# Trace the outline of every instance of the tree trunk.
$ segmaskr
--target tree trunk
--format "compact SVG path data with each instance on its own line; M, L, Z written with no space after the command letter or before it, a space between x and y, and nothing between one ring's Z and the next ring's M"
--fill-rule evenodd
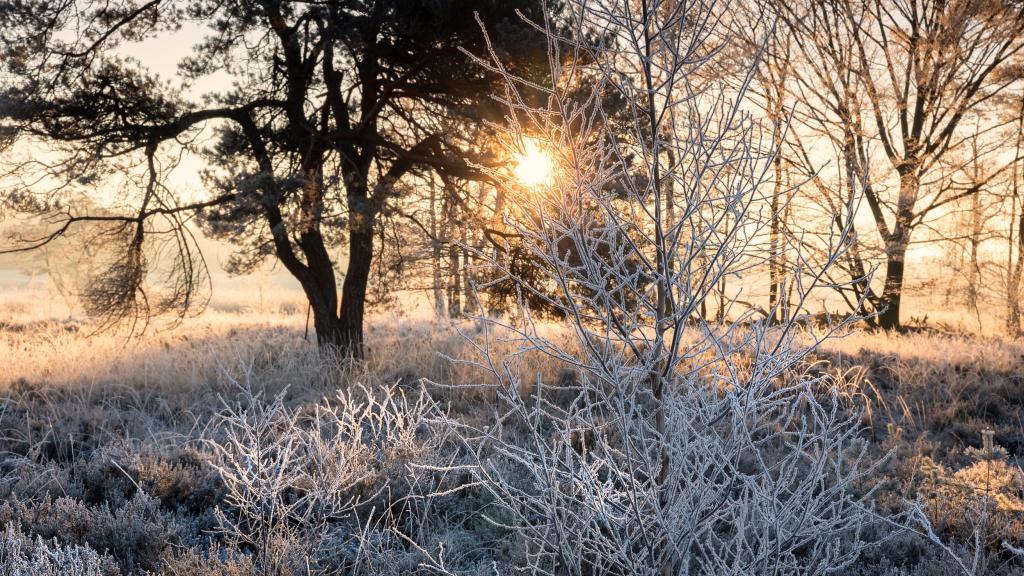
M878 326L885 330L896 330L901 327L900 312L905 275L905 263L912 229L913 209L917 199L920 185L920 176L918 172L919 162L906 160L900 168L900 187L896 215L896 221L891 234L886 243L886 271L885 282L879 305Z
M1024 96L1020 102L1018 117L1015 151L1017 160L1012 171L1011 223L1008 236L1009 244L1008 248L1009 270L1007 281L1006 299L1007 303L1007 332L1013 337L1021 337L1024 333L1021 323L1022 319L1022 312L1020 300L1022 279L1024 281L1024 205L1021 194L1021 176L1020 172L1022 149L1024 149ZM1016 246L1016 260L1013 259Z
M1014 175L1013 194L1011 201L1011 222L1008 246L1008 270L1006 292L1007 316L1006 323L1007 333L1012 337L1019 337L1024 335L1024 328L1021 323L1024 316L1020 300L1021 290L1024 279L1024 203L1019 202L1020 194L1018 176L1015 169ZM1024 117L1022 117L1021 123L1024 124Z
M368 205L362 206L353 203L350 208L352 215L349 234L349 260L343 284L339 320L339 352L354 359L362 359L364 354L363 345L363 326L366 294L373 256L373 215Z
M968 307L974 312L978 326L979 333L984 328L980 309L981 299L981 289L980 284L983 279L979 254L985 224L980 192L975 192L971 198L971 227L969 239L970 249L970 258L968 274L966 299ZM979 157L976 149L972 152L973 158L973 184L977 185L983 181L979 169Z
M459 241L462 231L456 198L458 191L446 183L447 202L445 208L445 238L448 244L448 263L447 280L448 312L449 318L460 318L463 313L462 301L460 297L460 293L463 287L460 272L460 266L461 256L459 246Z
M1024 279L1024 205L1018 203L1019 196L1018 183L1014 181L1013 216L1011 220L1010 245L1008 249L1009 258L1011 262L1006 291L1007 312L1007 333L1013 337L1021 337L1024 333L1024 327L1022 327L1022 309L1020 299L1021 290ZM1017 256L1014 261L1014 252ZM1016 231L1012 227L1016 225ZM1015 173L1014 178L1018 178Z
M462 258L462 291L464 303L463 306L463 313L468 316L472 310L471 306L475 307L478 302L472 302L471 299L473 292L473 279L470 273L471 261L470 263L469 240L469 228L468 221L464 220L461 232L461 245L459 250Z
M769 260L769 296L768 311L770 315L768 319L771 324L775 324L781 320L778 312L780 292L780 284L782 276L782 267L779 261L781 254L780 198L782 191L782 157L777 152L773 161L775 176L773 192L770 205L771 214ZM776 130L780 129L777 124Z
M769 284L768 321L773 324L783 321L784 314L780 314L780 302L784 269L784 264L780 261L782 257L782 225L781 218L784 168L781 146L776 152L772 161L774 172L773 190L770 205L771 216L769 250ZM767 105L774 133L784 134L783 115L783 102L785 91L782 78L772 73L773 69L770 62L767 66L768 73L766 88Z
M885 284L880 300L881 310L878 316L878 326L885 330L894 330L900 328L900 311L904 278L904 262L906 247L904 246L899 254L891 254L887 257Z
M432 290L433 294L435 319L441 320L447 317L447 312L441 266L442 262L441 242L438 236L437 192L435 183L431 180L430 189L430 215Z
M341 330L337 310L337 288L332 265L329 259L322 261L320 256L326 256L326 250L321 254L312 250L313 257L307 256L310 265L300 274L294 274L300 282L312 313L315 333L319 347L323 350L334 348L339 348L342 344Z
M1022 279L1024 275L1024 238L1018 235L1017 244L1017 258L1011 271L1007 289L1007 304L1008 308L1007 321L1007 331L1010 336L1017 337L1024 335L1024 329L1022 329L1022 309L1020 301L1020 295ZM1018 218L1018 232L1024 232L1024 212Z
M307 293L309 304L313 314L314 328L317 339L318 346L322 349L338 348L342 346L341 329L336 309L330 306L321 298L312 296Z
M462 282L460 274L460 257L458 245L454 242L454 224L451 226L449 238L451 238L449 246L449 276L448 293L449 299L448 306L448 310L450 318L458 318L462 317L462 307L460 293L462 286Z

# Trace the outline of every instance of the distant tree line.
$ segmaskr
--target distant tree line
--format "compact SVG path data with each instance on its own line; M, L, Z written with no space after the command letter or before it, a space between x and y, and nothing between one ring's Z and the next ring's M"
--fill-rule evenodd
M183 1L7 0L0 3L0 142L7 154L1 199L6 212L37 216L49 224L45 235L14 237L5 250L33 250L86 225L110 249L81 295L89 310L111 324L163 312L184 315L204 304L209 278L190 223L239 247L229 267L242 274L273 258L298 280L309 302L319 343L361 357L366 305L391 300L399 289L428 294L437 317L458 317L482 304L494 313L520 297L554 312L541 279L528 295L516 289L535 272L529 250L510 231L502 190L493 175L509 163L516 143L495 141L495 126L506 124L496 72L473 63L468 55L494 51L523 78L548 74L549 55L538 31L522 19L558 21L559 5L553 2L357 1ZM1008 331L1020 335L1024 250L1024 167L1024 2L990 0L733 0L721 23L730 35L715 47L733 54L700 71L754 94L765 137L761 153L773 167L760 192L763 240L742 256L748 275L716 275L717 305L693 311L704 320L721 320L739 305L778 323L807 312L791 300L794 246L827 255L840 223L857 216L841 260L828 269L828 283L839 302L882 329L900 329L912 246L940 239L958 253L957 266L935 274L959 274L969 286L964 300L976 309L987 278L998 277ZM131 44L204 22L207 35L181 64L173 86L130 57ZM185 198L166 183L184 153L204 157L204 197ZM190 98L187 86L216 72L228 72L233 82L215 94ZM476 264L499 253L509 263L498 276ZM981 252L997 241L1006 255L995 271ZM116 208L89 209L103 193L122 199ZM743 291L751 281L764 286L764 298ZM27 157L19 151L44 145L47 154ZM623 82L635 81L638 71L622 70ZM686 89L699 91L702 78L692 77ZM608 118L628 132L629 118ZM666 183L669 198L687 191ZM700 267L700 253L685 265Z
M699 311L704 318L718 321L736 307L755 308L776 323L809 311L796 309L786 271L796 264L789 255L797 245L829 253L828 239L852 209L856 217L850 248L828 273L836 310L864 314L867 324L887 330L902 328L908 320L904 304L908 274L917 274L944 288L932 290L937 297L954 289L967 311L978 311L980 299L993 298L1002 303L1006 332L1017 336L1023 332L1020 300L1024 270L1024 207L1019 193L1024 182L1024 4L1017 2L969 1L957 3L901 0L777 2L770 0L731 3L733 40L722 47L735 53L734 68L721 64L707 74L743 82L742 65L757 63L751 92L767 129L775 135L777 149L767 149L773 168L762 196L766 226L761 249L748 251L750 275L726 275L717 288L717 305ZM453 187L461 192L437 195L434 201L417 203L415 227L410 228L396 220L391 232L405 241L381 243L390 254L379 261L390 283L431 295L438 315L458 316L464 310L471 284L485 286L493 308L509 305L513 283L503 283L474 268L475 252L498 249L490 243L503 217L503 192L490 184L436 179L422 191ZM948 259L908 260L909 251L925 244L952 254ZM531 273L530 256L513 243L509 257L517 258L517 276L527 279ZM768 285L753 297L739 294L752 283ZM984 245L1002 256L982 263ZM544 298L532 299L538 313L546 309Z
M998 219L1007 252L1004 293L1008 331L1020 335L1020 229L1021 119L1024 86L1024 3L998 0L823 0L787 2L769 0L752 4L752 14L774 13L778 19L764 47L757 80L768 119L787 130L776 163L775 183L809 182L815 191L805 202L801 215L819 214L799 227L806 239L829 229L831 216L840 216L852 199L859 214L855 244L835 271L835 286L851 310L866 309L869 323L885 329L901 328L904 295L909 268L908 251L916 244L944 239L968 243L976 260L981 220L993 221L992 198L1006 205ZM949 284L952 270L932 270L938 282ZM775 258L785 259L781 245L775 247ZM791 210L787 223L798 227ZM968 282L975 291L979 277ZM965 210L972 215L956 220Z

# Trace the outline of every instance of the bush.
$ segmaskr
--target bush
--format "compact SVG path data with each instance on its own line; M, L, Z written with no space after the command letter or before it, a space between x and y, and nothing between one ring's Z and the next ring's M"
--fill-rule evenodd
M255 552L255 564L266 574L302 573L311 566L332 573L347 573L337 561L358 562L370 530L368 523L397 506L409 488L400 479L414 477L406 470L411 464L430 460L440 438L422 435L427 412L434 406L424 394L409 399L397 386L371 391L364 388L338 394L332 402L323 401L308 409L286 407L283 392L268 401L244 386L240 402L225 407L214 435L208 442L213 463L226 488L225 508L216 512L221 532L233 543ZM358 544L355 555L344 551L353 537Z
M0 540L0 574L7 576L117 576L121 574L112 558L106 555L101 555L89 546L69 545L61 545L54 539L48 543L38 536L34 540L19 529L12 523L8 523Z
M46 539L57 539L75 546L86 546L110 555L126 574L142 570L157 570L163 555L171 544L179 541L184 530L171 515L161 509L157 501L140 491L120 508L113 508L108 504L89 506L75 499L66 497L54 499L48 496L40 500L26 502L15 499L0 506L0 521L5 523L16 522L22 529Z
M859 434L859 413L842 403L837 390L845 384L815 370L805 359L836 328L791 315L828 284L829 268L852 246L852 205L814 251L776 226L778 214L756 210L771 193L767 175L777 144L746 110L745 88L727 58L729 9L717 3L631 2L596 3L568 0L559 16L534 25L547 33L550 69L544 85L514 74L494 51L477 62L505 80L499 101L508 106L503 142L510 150L549 149L554 167L544 181L528 185L495 169L505 200L501 238L513 238L498 250L480 254L489 281L513 282L518 308L510 318L479 317L484 329L473 341L479 355L468 359L489 372L500 391L496 413L487 426L441 418L461 440L471 461L448 469L467 471L492 502L481 515L515 544L514 568L539 574L667 575L819 574L845 571L866 547L861 537L876 520L870 509L872 460ZM724 287L770 255L757 236L769 230L782 236L792 266L778 271L790 293L763 310L742 305ZM566 323L569 344L550 337L535 322L537 298ZM527 279L515 268L513 250L527 251L535 268ZM547 383L539 374L542 366L575 373L575 377ZM438 554L433 568L449 569ZM747 310L730 319L732 305Z

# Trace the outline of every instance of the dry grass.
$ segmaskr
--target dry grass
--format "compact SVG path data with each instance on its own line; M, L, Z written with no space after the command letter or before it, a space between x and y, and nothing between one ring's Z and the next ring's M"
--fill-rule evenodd
M281 393L285 406L304 422L317 410L336 406L336 391L385 390L416 392L422 378L442 385L429 389L440 410L467 418L485 418L494 408L494 394L482 370L444 358L472 356L472 349L458 332L472 334L479 328L469 321L455 325L393 314L375 315L368 328L368 361L358 366L323 358L304 337L305 309L284 302L216 308L181 326L132 340L114 332L89 335L89 326L67 311L49 315L19 294L8 294L0 303L0 397L4 398L0 412L0 528L7 526L6 544L26 566L51 551L82 558L82 573L249 574L261 572L260 554L218 532L217 508L230 516L233 509L207 443L223 437L219 423L227 406L243 407ZM977 477L998 480L993 502L1020 502L1019 468L1024 450L1024 343L991 338L925 333L898 335L854 333L826 344L818 354L819 369L833 372L865 410L864 432L879 456L891 450L894 456L881 472L880 506L898 510L905 498L920 494L939 499L930 510L945 509L938 528L959 553L969 553L972 519L987 496L963 484ZM388 462L365 468L375 474L374 487L395 498L377 498L343 521L329 521L332 556L316 560L353 573L405 573L416 570L424 552L397 535L415 535L427 550L449 540L448 559L462 573L489 573L492 561L509 568L519 552L501 533L478 519L490 504L471 489L427 503L400 499L414 481L436 486L457 486L459 478L409 475L413 461ZM947 555L913 532L897 533L865 559L854 574L877 575L958 573ZM1012 574L1022 567L1001 549L1002 539L1019 546L1024 535L1024 506L997 506L988 512L986 569L992 574ZM981 447L984 429L994 429L995 443L1007 450L996 465L984 464L971 449ZM546 382L559 382L567 375L552 363L532 355L530 371ZM434 448L416 456L429 465L458 458L458 451L435 438ZM426 442L429 431L418 427L412 436ZM25 574L49 574L46 567Z

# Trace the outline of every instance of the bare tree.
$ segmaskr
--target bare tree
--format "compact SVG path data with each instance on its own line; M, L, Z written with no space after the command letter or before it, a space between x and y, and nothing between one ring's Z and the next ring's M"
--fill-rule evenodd
M335 1L190 2L174 0L54 1L32 0L0 3L0 58L4 63L0 97L0 125L5 140L44 144L51 153L27 159L12 168L22 182L3 193L7 207L50 218L52 229L41 238L28 238L13 249L30 251L86 221L106 224L114 257L85 293L95 311L117 320L170 310L182 314L195 307L207 272L187 222L198 217L209 233L241 244L234 268L243 272L273 256L299 281L310 303L319 343L357 357L362 354L363 316L375 250L375 232L382 211L398 200L396 183L407 174L428 169L465 177L480 177L464 160L463 132L444 128L485 115L488 107L475 105L494 83L482 70L468 66L456 47L480 42L470 15L457 2ZM129 43L172 32L194 21L211 23L206 37L181 64L177 78L187 85L216 70L229 73L234 84L219 93L197 98L155 77L134 59L120 55ZM166 185L166 178L182 154L202 154L209 166L206 182L210 195L197 201L184 198ZM129 201L118 213L100 215L66 209L68 197L98 195L101 188L120 185ZM488 22L510 21L516 7L537 11L537 3L487 1L476 6ZM346 242L347 263L340 292L330 247ZM500 26L508 42L523 40L524 28ZM165 270L156 270L155 252L171 256Z
M913 232L929 218L939 214L952 203L976 193L978 188L928 187L923 185L940 164L965 141L961 125L967 113L982 108L1010 84L995 72L1024 48L1024 7L1010 2L979 0L948 2L937 0L832 0L825 2L777 2L778 8L788 26L795 30L793 38L801 56L797 75L808 121L835 143L842 173L861 175L863 195L881 241L885 275L881 293L862 285L861 292L877 314L877 325L887 329L899 327L907 254ZM822 162L807 155L808 174L819 174ZM883 151L885 162L869 162L872 145ZM862 275L864 263L855 263L855 274Z
M1014 161L1005 157L1006 146L1013 143L1007 135L987 133L980 129L980 119L977 119L978 129L968 135L963 147L955 153L948 156L944 168L936 171L936 177L929 187L942 187L976 191L950 206L951 216L929 226L930 236L948 242L951 254L950 273L941 278L949 296L958 291L962 292L961 302L974 315L979 331L984 330L983 304L993 294L985 288L994 285L990 272L993 264L983 253L985 246L995 239L1002 226L1002 212L1005 193L1001 193L1009 182L1008 176Z
M715 77L729 36L719 24L729 14L730 4L645 0L597 3L580 0L566 3L570 21L567 32L545 22L552 82L542 87L509 71L494 52L479 62L506 78L506 90L498 97L509 107L507 140L513 147L529 137L543 142L558 166L551 182L530 187L495 172L508 198L505 223L530 251L552 293L538 294L568 319L566 334L552 334L537 323L524 296L517 314L507 321L484 317L476 362L499 383L500 409L486 427L444 418L460 435L475 460L465 468L496 503L491 521L517 538L526 570L541 574L817 574L843 570L863 547L856 534L871 518L851 489L866 473L854 422L832 401L818 402L832 382L800 368L809 347L797 343L798 322L806 320L806 299L822 284L822 270L794 249L787 281L796 286L794 308L801 316L778 324L751 310L721 315L722 323L710 322L701 310L723 280L747 273L775 214L756 209L770 203L775 130L764 130L744 108L750 70L737 82L695 81ZM488 261L492 269L512 280L523 295L536 290L499 256ZM557 384L532 377L537 362L557 364L567 375ZM832 262L848 246L849 218L832 238ZM521 94L536 89L546 95L539 106ZM618 118L607 112L621 102L627 112ZM812 323L802 337L817 341ZM724 309L737 302L727 295Z
M778 25L774 18L775 13L771 1L757 1L739 2L740 14L733 26L737 38L742 39L745 58L736 58L736 64L741 66L760 56L760 65L755 68L754 77L756 82L751 86L751 100L757 101L781 145L778 153L773 156L772 184L773 190L769 206L772 215L770 227L767 261L768 271L768 309L773 311L773 321L784 321L790 312L784 301L788 295L785 283L787 221L793 207L792 166L784 145L795 100L792 93L793 49L792 29ZM770 23L770 28L766 36L765 29Z

